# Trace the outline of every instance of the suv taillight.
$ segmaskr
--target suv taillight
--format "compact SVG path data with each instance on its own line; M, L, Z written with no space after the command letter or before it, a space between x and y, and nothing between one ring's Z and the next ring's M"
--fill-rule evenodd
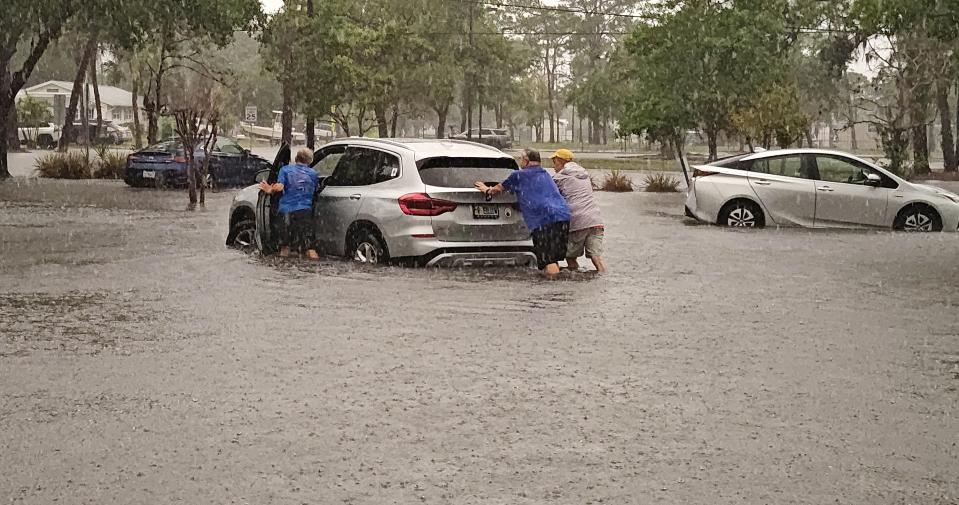
M445 213L454 211L457 207L456 203L444 200L434 199L423 193L412 193L401 196L398 200L399 205L404 214L418 216L437 216Z

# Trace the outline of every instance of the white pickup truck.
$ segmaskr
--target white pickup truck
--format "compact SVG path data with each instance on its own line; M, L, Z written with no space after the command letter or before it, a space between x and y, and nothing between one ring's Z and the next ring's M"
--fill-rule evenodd
M61 134L61 128L53 123L46 123L48 124L37 126L18 127L18 136L22 145L34 146L42 148L52 149L58 145Z

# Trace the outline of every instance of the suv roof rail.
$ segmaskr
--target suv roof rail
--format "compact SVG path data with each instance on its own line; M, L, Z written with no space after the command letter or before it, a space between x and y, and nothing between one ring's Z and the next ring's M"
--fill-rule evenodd
M351 136L351 137L336 139L334 140L348 140L346 141L355 140L377 142L387 144L393 146L408 149L412 149L407 145L393 140L381 138L361 137Z
M415 139L418 141L426 142L433 141L441 143L448 142L478 147L501 154L506 154L495 147L480 143L466 140L445 138L443 139ZM352 136L335 140L344 141L356 140L382 143L415 151L410 145L390 139L381 138L361 137Z
M467 140L455 139L436 139L437 142L449 142L485 148L485 149L499 153L504 154L501 150L495 147L480 143Z

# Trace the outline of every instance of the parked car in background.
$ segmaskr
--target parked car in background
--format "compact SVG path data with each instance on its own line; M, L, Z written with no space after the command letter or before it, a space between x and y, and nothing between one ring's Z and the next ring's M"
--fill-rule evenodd
M169 139L128 155L124 180L130 186L166 188L187 185L187 166L184 149L179 140ZM240 186L254 183L256 173L272 165L265 159L252 154L238 144L235 140L219 137L212 150L207 183L212 186ZM200 145L195 152L196 160L201 161L208 155Z
M686 214L699 220L726 226L749 227L777 226L879 228L926 232L939 231L956 231L959 226L959 196L937 187L911 183L872 163L849 154L835 151L811 149L790 149L740 155L695 167L687 195Z
M512 148L512 139L507 129L474 128L469 131L471 139L469 139L466 131L450 137L456 140L467 140L492 146L501 149L507 149Z
M132 131L127 127L118 125L110 121L104 121L98 137L96 137L97 127L95 119L89 122L87 126L89 133L89 137L96 143L106 143L115 145L120 144L133 139ZM77 144L83 129L83 123L76 120L70 133L70 143Z
M45 149L52 149L58 145L61 134L60 127L53 123L46 123L39 125L26 125L18 128L18 137L21 144L34 146Z
M399 140L351 138L332 141L315 152L313 166L321 176L320 189L314 200L314 223L318 249L322 254L344 256L364 263L385 263L394 261L432 266L536 265L530 235L517 208L515 197L507 193L498 194L490 201L473 187L475 181L485 181L491 185L502 182L518 167L515 159L494 148L470 142L419 139ZM236 195L230 209L227 244L234 246L255 246L267 254L276 250L278 195L266 195L256 186L249 186ZM290 162L290 148L284 145L272 166L258 177L271 183L275 182L280 167Z

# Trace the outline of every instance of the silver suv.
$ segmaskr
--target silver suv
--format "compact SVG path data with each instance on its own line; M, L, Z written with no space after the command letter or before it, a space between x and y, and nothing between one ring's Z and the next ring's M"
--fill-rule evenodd
M313 167L321 177L314 203L314 217L317 246L321 254L343 256L367 263L395 262L431 266L452 266L535 265L530 236L512 194L499 194L490 201L472 187L475 181L484 181L491 185L502 181L518 168L515 159L494 148L476 143L453 140L398 140L351 138L330 142L314 153ZM265 195L255 186L249 186L236 195L230 210L228 245L258 248L267 254L276 250L276 210L278 196ZM283 145L271 169L259 173L257 179L275 182L279 169L290 161L290 148Z

